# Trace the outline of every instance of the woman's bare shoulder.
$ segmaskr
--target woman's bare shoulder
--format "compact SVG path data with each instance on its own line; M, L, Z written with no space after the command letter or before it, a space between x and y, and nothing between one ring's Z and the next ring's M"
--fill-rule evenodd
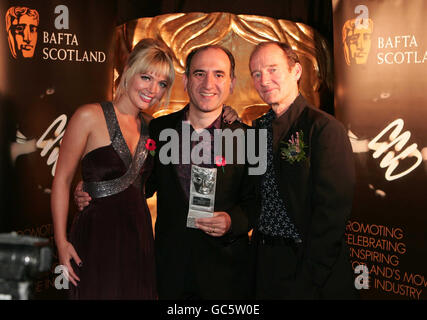
M83 122L83 124L89 125L93 125L104 118L102 109L99 103L90 103L79 106L73 114L74 121Z
M77 109L76 108L75 114L79 114L79 116L84 116L88 117L93 116L100 116L98 115L102 114L102 109L100 104L98 103L90 103L79 106Z

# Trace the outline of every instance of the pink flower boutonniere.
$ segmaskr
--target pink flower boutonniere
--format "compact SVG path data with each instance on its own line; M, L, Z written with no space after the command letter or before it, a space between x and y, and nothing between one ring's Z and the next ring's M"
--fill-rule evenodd
M215 157L215 163L217 167L221 167L224 174L225 171L224 170L225 164L226 166L226 161L224 157L219 155Z
M153 139L148 138L145 145L145 148L150 152L151 156L154 156L155 155L156 143Z
M282 147L281 148L281 154L282 158L286 160L292 164L295 162L299 162L304 160L307 158L304 150L306 147L303 140L303 132L300 130L299 132L296 132L295 137L293 134L287 143L283 141L280 143L284 146Z

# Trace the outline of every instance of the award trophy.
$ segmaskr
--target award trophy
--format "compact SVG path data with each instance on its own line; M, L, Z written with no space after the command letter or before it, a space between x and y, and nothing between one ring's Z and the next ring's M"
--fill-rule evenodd
M189 203L189 210L187 220L187 227L195 228L195 219L199 218L212 217L214 211L215 195L217 170L216 168L203 168L192 164L191 173L191 181Z

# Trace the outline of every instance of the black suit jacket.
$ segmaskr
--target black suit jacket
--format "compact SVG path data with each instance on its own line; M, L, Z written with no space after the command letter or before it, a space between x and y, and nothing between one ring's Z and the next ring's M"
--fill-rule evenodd
M300 94L285 113L273 121L273 142L274 162L280 193L287 207L289 214L302 236L302 244L299 250L296 274L296 296L304 297L305 287L312 285L319 289L321 298L354 298L354 279L351 267L349 263L349 252L344 239L346 223L351 214L355 176L353 159L351 146L345 130L341 123L331 116L316 108L311 107ZM303 131L307 159L292 164L281 157L281 141L288 142L292 135L299 131ZM258 124L259 118L254 124Z
M159 160L159 151L166 142L159 142L159 134L164 129L175 129L178 122L183 120L183 110L152 120L150 124L150 137L156 141L157 145L155 167L151 178L147 186L151 186L153 190L147 190L148 195L157 190L157 218L155 228L155 240L159 299L242 299L249 298L251 288L250 273L251 269L250 248L248 241L248 232L252 227L257 212L255 196L256 177L248 175L248 164L226 164L224 172L218 167L215 206L215 211L225 211L230 215L232 223L230 232L222 237L212 237L197 229L187 228L186 223L188 211L188 200L184 194L176 173L177 167L173 164L164 165ZM223 128L246 130L248 126L235 122L229 125L222 123Z

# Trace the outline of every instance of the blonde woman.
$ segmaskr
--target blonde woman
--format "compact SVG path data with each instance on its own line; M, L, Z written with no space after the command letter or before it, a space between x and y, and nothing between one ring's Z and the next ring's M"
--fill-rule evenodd
M157 299L152 226L151 219L144 192L144 184L151 172L153 160L148 132L148 116L144 115L144 111L164 98L168 99L175 75L172 60L166 48L158 41L151 39L144 39L137 44L129 57L118 88L115 100L111 102L87 104L78 108L69 123L62 142L52 189L51 203L55 240L59 256L59 263L67 267L71 284L70 299ZM80 162L81 162L84 189L92 199L90 205L76 215L68 239L66 230L68 214L70 186Z

